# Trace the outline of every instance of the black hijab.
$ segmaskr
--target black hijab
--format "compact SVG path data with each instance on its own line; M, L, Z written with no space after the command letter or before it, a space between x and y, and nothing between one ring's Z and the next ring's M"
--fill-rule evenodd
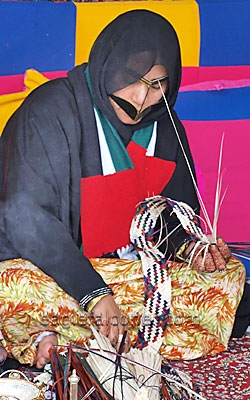
M93 93L94 102L116 128L125 142L129 141L133 131L141 128L166 115L166 107L163 101L150 114L145 117L137 125L125 126L119 121L114 112L109 100L108 95L137 81L143 76L148 73L154 65L162 65L166 68L169 77L167 99L170 107L174 107L181 79L181 61L179 43L176 33L171 24L163 17L153 12L145 10L133 10L120 15L114 20L100 33L93 46L90 55L88 64Z
M176 168L173 176L162 194L167 197L186 202L196 210L200 209L197 198L186 160L188 158L194 177L195 173L192 158L185 130L174 109L175 104L181 80L181 60L179 42L175 30L165 18L153 12L146 10L133 10L120 15L105 28L97 38L91 50L88 63L75 67L68 75L78 106L80 123L82 127L81 152L82 178L102 174L98 136L95 132L96 126L92 103L87 86L84 70L88 67L91 82L93 99L96 105L117 131L126 147L129 143L135 130L146 127L157 120L157 137L155 151L155 157L176 163ZM137 124L131 125L122 123L118 118L109 100L109 94L130 84L135 82L150 71L155 64L160 64L165 67L169 76L167 98L171 113L171 118L167 111L165 103L161 102ZM176 128L186 154L185 158L176 134Z

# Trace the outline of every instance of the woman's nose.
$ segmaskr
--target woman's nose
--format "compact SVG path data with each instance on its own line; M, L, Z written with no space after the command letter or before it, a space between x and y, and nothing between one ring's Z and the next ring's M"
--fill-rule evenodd
M137 86L134 91L132 95L132 100L135 105L140 106L144 103L150 88L145 84L141 82L138 82Z

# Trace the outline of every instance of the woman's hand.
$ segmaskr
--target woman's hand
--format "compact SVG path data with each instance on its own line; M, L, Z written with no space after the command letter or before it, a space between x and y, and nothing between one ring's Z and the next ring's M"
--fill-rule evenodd
M205 272L203 271L209 272L213 272L217 270L221 271L225 269L227 263L231 257L231 253L227 245L222 238L219 237L216 244L211 244L206 254L204 250L200 252L202 246L198 246L194 251L194 254L190 257L192 257L192 262L193 268L198 271ZM184 256L190 253L195 245L193 241L185 252Z
M109 294L101 298L98 302L93 308L91 312L94 317L100 333L109 338L112 345L118 350L120 345L122 336L127 329L127 320L122 317L121 313L119 308L115 302L112 295ZM129 352L131 345L130 338L127 332L124 347L121 352Z

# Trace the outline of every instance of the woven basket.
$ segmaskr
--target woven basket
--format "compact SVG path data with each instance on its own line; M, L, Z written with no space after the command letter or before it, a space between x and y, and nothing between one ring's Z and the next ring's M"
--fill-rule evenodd
M0 376L0 400L44 400L45 398L41 389L27 379L27 378L22 372L14 370L4 371ZM8 374L8 377L2 377Z

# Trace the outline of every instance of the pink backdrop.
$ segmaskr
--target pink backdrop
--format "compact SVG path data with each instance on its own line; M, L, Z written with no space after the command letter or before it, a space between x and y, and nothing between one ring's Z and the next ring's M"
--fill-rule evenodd
M195 162L201 171L205 185L204 189L205 193L204 197L207 210L211 220L213 217L213 212L215 192L220 145L223 132L224 132L224 141L222 165L224 172L222 194L227 186L227 193L221 208L218 226L218 233L228 241L250 241L250 145L250 120L242 121L183 121L185 128L186 128L191 148Z

